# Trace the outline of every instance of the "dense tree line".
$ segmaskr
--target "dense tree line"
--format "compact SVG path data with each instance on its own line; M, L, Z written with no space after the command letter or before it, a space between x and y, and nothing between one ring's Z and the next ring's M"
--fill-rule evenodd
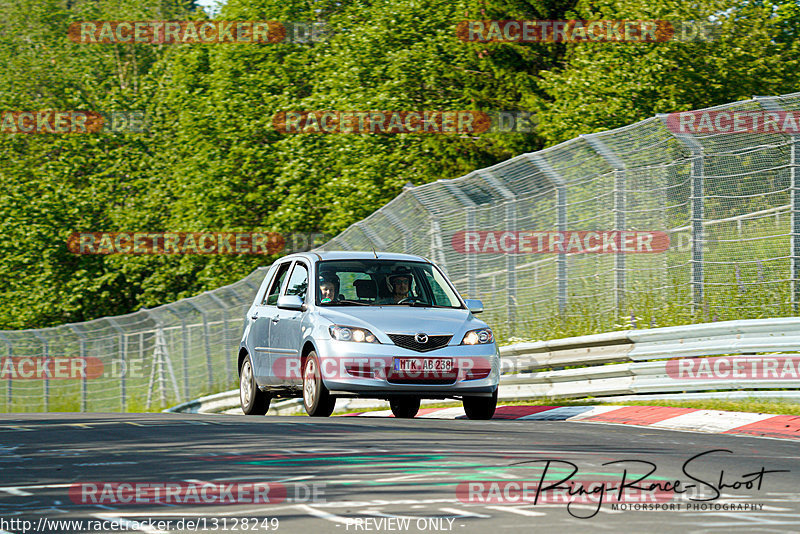
M326 21L329 38L312 43L243 44L77 44L66 37L70 22L93 20L202 20L208 15L188 0L0 0L0 110L143 110L150 119L147 132L56 135L0 134L0 329L40 327L129 312L167 302L235 281L273 258L261 256L78 256L66 249L69 234L80 231L211 231L338 232L394 198L408 181L417 184L449 178L586 133L621 126L659 113L697 108L748 98L752 95L800 91L799 45L800 9L797 2L630 0L426 0L229 0L217 18L227 20ZM534 132L463 135L285 135L273 129L273 117L282 110L351 110L519 110L537 113L538 127ZM622 44L466 43L457 38L455 28L459 21L485 19L596 19L713 20L722 30L715 42Z

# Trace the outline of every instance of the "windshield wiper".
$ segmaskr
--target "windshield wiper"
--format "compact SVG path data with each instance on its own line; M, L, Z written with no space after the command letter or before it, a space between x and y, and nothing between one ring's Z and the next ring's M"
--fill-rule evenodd
M354 301L346 300L340 301L334 301L320 304L323 306L333 306L350 305L354 305L369 306L372 304Z

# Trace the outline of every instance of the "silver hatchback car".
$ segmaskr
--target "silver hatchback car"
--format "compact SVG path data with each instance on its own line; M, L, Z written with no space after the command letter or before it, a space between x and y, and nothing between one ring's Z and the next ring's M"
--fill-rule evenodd
M491 329L473 315L482 311L480 300L463 300L443 272L426 258L403 254L367 252L309 252L286 256L272 264L246 316L238 357L241 405L245 414L265 415L273 397L303 397L306 412L312 416L330 416L339 397L362 397L388 400L394 416L408 418L416 416L422 399L460 398L469 419L490 419L495 411L499 378L499 352Z

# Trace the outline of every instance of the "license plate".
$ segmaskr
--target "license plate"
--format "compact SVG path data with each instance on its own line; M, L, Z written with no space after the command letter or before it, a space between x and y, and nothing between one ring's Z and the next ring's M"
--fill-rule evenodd
M428 371L441 372L450 372L453 368L453 362L452 358L395 358L393 367L395 371L410 372L424 372Z

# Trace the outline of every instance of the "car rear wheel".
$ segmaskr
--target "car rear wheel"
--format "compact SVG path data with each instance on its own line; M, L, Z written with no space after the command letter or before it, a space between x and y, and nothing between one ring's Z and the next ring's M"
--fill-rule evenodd
M319 360L315 352L313 351L308 354L305 362L303 376L303 401L305 410L309 416L316 417L326 417L330 416L335 407L336 398L331 397L327 388L322 381Z
M247 415L265 415L269 409L271 398L268 394L259 389L255 380L250 356L248 355L242 363L240 371L240 401L243 412Z
M498 390L496 389L491 397L476 397L464 396L462 400L465 413L469 419L483 420L487 420L492 418L496 409Z
M420 398L416 397L396 397L390 399L390 408L395 418L411 418L415 417L419 410L420 406Z

